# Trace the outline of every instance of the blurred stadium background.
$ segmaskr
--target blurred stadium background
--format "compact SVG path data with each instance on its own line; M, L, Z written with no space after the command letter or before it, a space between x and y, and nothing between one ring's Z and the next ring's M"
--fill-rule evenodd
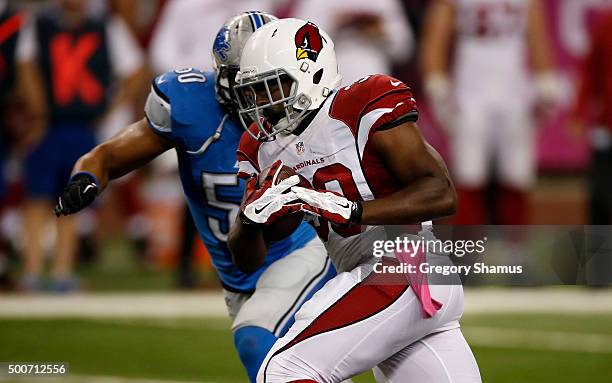
M0 83L1 87L0 162L3 177L0 187L0 361L69 361L72 377L59 380L73 382L246 381L234 349L219 283L184 205L173 152L110 186L95 207L77 215L74 237L68 228L57 228L50 204L29 183L35 172L44 175L48 163L36 156L50 125L58 123L53 103L44 97L50 77L61 76L49 69L49 59L30 45L43 43L44 35L26 37L28 23L41 14L58 17L58 6L69 14L83 5L88 17L114 25L106 65L99 73L105 74L103 103L82 111L86 116L79 122L100 142L140 116L150 80L157 73L188 66L211 70L210 49L217 30L226 18L241 11L257 9L313 20L327 30L337 43L341 71L349 82L371 72L390 72L413 87L421 112L419 123L426 136L454 168L453 139L465 132L446 123L444 109L454 105L447 100L461 91L435 81L441 73L457 73L465 46L459 36L448 42L449 52L426 45L448 26L437 0L336 1L296 0L53 0L0 1ZM554 238L590 224L609 225L612 192L612 147L609 133L612 98L604 85L612 76L608 47L612 45L611 0L537 0L541 13L514 24L502 21L523 1L490 0L475 9L460 9L464 1L456 0L454 29L466 34L529 35L515 30L539 30L543 38L537 43L541 61L514 68L492 62L489 75L512 80L519 73L531 73L532 90L518 96L533 100L528 111L535 139L526 148L507 144L519 157L533 146L538 177L511 193L493 177L478 185L458 185L465 193L467 210L483 212L452 223L539 225ZM606 261L595 266L581 263L579 251L555 259L566 269L598 269L597 288L581 286L523 287L469 287L466 291L466 312L462 325L476 355L485 382L612 382L612 303L610 249L610 228L601 226L598 250ZM497 246L534 257L542 256L541 241L531 242L509 235ZM48 142L52 158L73 147L85 147L91 134ZM60 56L59 61L76 60L67 70L68 92L97 92L87 87L84 75L69 75L79 58ZM477 85L487 73L464 70ZM68 175L49 176L58 188ZM558 284L576 284L576 279L559 278ZM517 49L533 49L528 37ZM505 166L492 156L485 165ZM366 375L357 382L374 381Z

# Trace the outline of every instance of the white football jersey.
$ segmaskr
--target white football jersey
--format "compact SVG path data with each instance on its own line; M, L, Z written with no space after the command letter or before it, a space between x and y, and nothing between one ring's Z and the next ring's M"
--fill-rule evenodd
M417 120L418 114L411 90L401 81L385 75L372 75L349 86L338 89L326 102L305 130L298 135L290 134L278 135L275 140L267 142L257 141L245 132L241 140L238 151L240 175L246 177L270 166L278 159L293 169L316 189L324 189L336 192L353 201L369 200L388 196L402 187L370 145L370 139L375 132L393 127L403 122ZM384 228L369 226L338 227L320 221L317 232L326 245L329 254L339 272L350 270L372 255L360 248L360 243L365 245L368 241L363 241L363 235L376 235ZM252 132L257 133L257 128L252 126Z
M462 96L483 95L483 91L488 97L505 97L509 94L525 95L528 91L527 64L527 39L529 0L450 0L455 5L456 19L456 32L455 85Z

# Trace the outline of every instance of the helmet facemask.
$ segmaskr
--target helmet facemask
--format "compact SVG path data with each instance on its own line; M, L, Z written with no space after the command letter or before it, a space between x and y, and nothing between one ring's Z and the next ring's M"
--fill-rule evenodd
M280 68L252 76L238 74L237 84L234 88L239 108L239 118L249 134L256 139L262 141L271 141L279 134L287 134L294 130L303 119L310 113L309 108L312 104L311 98L304 94L297 94L298 81L284 69ZM259 134L256 135L248 128L253 120L259 129Z
M216 67L215 66L216 76L216 82L215 86L217 99L227 113L235 117L238 115L239 106L235 97L235 93L231 91L235 85L235 78L239 68L234 66L221 65Z

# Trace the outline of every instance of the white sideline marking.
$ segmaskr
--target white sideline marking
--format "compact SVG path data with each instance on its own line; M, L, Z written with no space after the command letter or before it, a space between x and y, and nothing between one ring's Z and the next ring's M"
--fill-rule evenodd
M207 319L221 319L209 317L210 318L197 318L200 322L189 323L179 320L160 318L102 318L104 319L96 318L92 319L92 322L96 323L145 328L147 328L181 330L193 330L202 331L202 330L223 332L231 330L231 323L229 318L225 321L207 321Z
M163 292L159 293L94 293L70 295L0 295L0 318L122 318L228 318L222 292ZM525 288L465 288L465 313L469 315L491 313L534 313L581 314L612 313L612 289L591 289L575 287Z
M578 314L601 314L612 313L612 288L602 288L598 289L582 287L564 287L527 288L523 287L505 288L466 288L464 312L469 314L490 313L555 313Z
M537 350L543 350L573 352L598 353L612 353L612 335L595 333L566 332L556 331L545 331L510 328L482 327L478 326L462 326L462 330L470 345L475 346L489 346L501 348L515 348Z
M222 292L182 293L116 293L112 294L104 293L77 294L71 295L16 295L0 296L0 317L9 318L13 317L44 318L64 317L79 318L179 318L226 317L227 313Z

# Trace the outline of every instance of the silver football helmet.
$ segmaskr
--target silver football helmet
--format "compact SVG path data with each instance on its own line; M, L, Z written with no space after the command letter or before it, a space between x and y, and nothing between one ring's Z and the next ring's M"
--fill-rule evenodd
M238 109L232 90L235 83L235 79L236 75L239 70L241 54L248 38L259 28L268 23L278 19L270 14L258 11L249 11L232 17L226 21L218 32L214 42L212 51L214 64L214 68L216 73L216 89L217 99L230 114L236 114Z

